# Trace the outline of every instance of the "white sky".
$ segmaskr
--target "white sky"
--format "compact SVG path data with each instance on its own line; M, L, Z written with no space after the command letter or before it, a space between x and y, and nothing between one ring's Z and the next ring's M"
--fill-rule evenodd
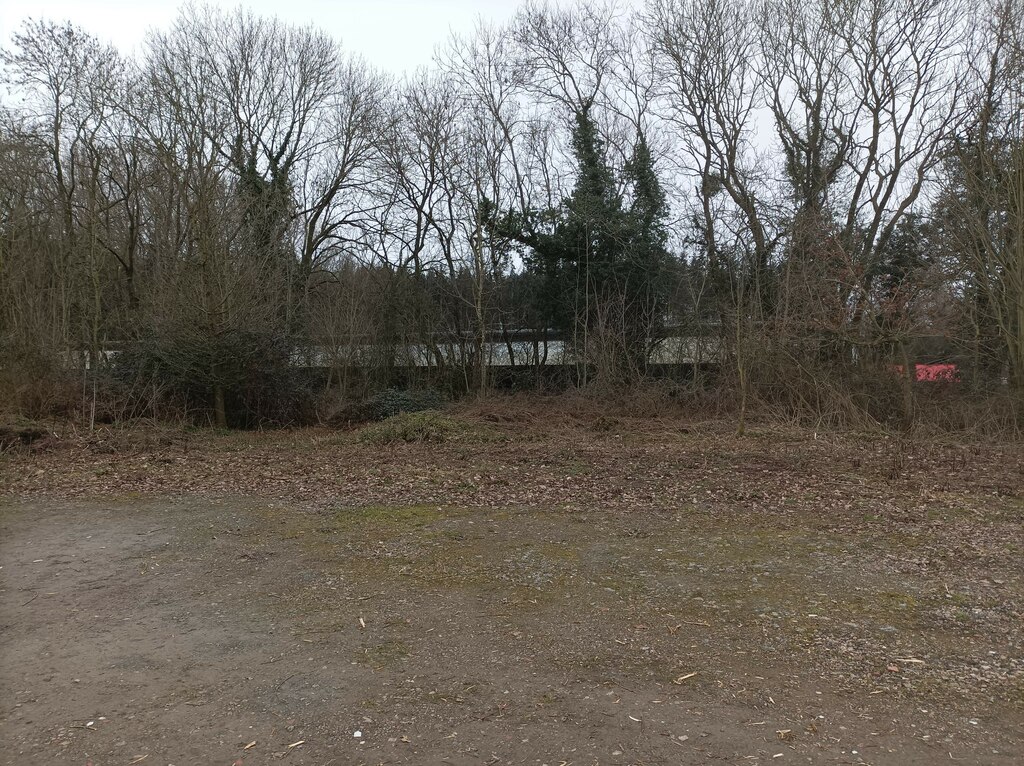
M346 51L362 54L370 64L397 74L431 62L434 48L447 39L451 31L466 33L471 31L478 17L497 22L507 20L520 4L520 0L240 0L218 0L207 4L230 8L241 5L260 15L275 16L296 24L312 23L340 41ZM58 21L69 20L101 39L112 43L125 54L135 51L150 28L167 29L183 3L176 0L0 0L0 46L7 46L11 32L26 18L42 18Z

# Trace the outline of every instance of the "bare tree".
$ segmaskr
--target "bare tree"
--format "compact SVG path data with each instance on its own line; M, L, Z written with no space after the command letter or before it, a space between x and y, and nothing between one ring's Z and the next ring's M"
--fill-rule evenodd
M953 259L962 269L966 315L973 326L970 344L979 358L979 367L1006 367L1019 407L1024 389L1024 118L1024 101L1024 6L1017 0L995 0L982 9L983 22L974 41L976 47L969 72L971 78L970 123L951 143L945 190L939 206L945 218L943 230Z

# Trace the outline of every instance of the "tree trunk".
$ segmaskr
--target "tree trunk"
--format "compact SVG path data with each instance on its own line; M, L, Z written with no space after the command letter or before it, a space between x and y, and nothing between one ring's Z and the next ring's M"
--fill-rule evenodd
M908 431L913 424L914 418L914 407L913 384L916 374L916 365L912 362L906 346L906 342L901 340L900 347L903 365L902 388L904 428Z
M228 428L227 424L224 387L220 384L215 384L213 392L214 396L214 414L216 427L224 429Z

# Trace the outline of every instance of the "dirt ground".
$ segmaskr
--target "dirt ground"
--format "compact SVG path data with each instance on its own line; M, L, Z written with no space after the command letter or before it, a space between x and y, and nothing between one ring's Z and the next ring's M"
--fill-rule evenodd
M1006 764L1024 764L1024 455L1018 445L922 442L764 427L737 439L726 424L505 416L480 410L456 418L443 443L383 443L358 432L316 430L239 434L151 431L54 438L35 451L9 451L0 465L0 764L185 765L193 764L548 764Z

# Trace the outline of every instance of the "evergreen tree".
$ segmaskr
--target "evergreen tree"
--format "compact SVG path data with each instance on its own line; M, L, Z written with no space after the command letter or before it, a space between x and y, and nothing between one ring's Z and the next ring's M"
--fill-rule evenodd
M585 337L600 327L606 339L617 338L616 363L621 371L642 371L662 317L663 301L660 284L668 258L665 223L667 205L648 144L641 132L622 179L631 199L627 208L617 186L615 174L606 159L603 141L588 108L576 113L572 144L577 170L573 191L557 208L520 215L510 213L491 223L495 232L527 247L526 264L540 279L537 314L568 337L582 327Z
M670 262L667 246L668 235L665 223L668 213L667 201L654 166L654 160L644 134L640 130L631 160L625 168L626 180L632 192L628 221L630 232L626 282L636 306L633 312L637 319L637 329L640 338L647 338L648 345L662 325L666 297L663 292L664 278Z

